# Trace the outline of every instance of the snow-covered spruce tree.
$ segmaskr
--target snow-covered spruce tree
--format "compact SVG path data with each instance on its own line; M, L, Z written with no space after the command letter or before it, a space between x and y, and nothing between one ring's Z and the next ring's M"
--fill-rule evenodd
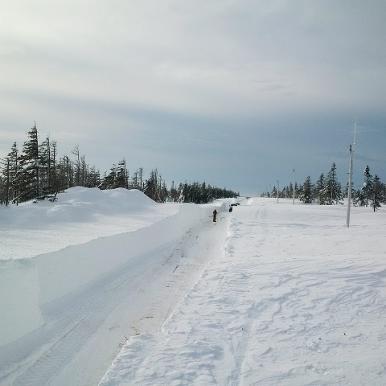
M38 132L35 124L28 133L28 140L24 143L22 153L19 159L19 171L17 177L17 186L19 193L19 197L20 201L25 201L37 197L41 194L40 185L40 177L39 170L40 166L39 151Z
M147 196L155 201L159 201L158 186L158 173L157 169L155 169L151 171L150 176L145 182L144 192Z
M386 204L386 183L383 183L382 185L383 189L382 198L382 203L385 204Z
M353 201L355 206L365 206L366 204L366 202L362 189L357 189L355 193L355 197Z
M53 168L54 163L52 157L51 150L51 144L48 136L39 146L39 157L40 163L39 161L40 180L41 190L42 194L49 194L53 192L52 179L54 167Z
M59 163L57 167L57 184L58 188L57 191L62 191L71 187L74 186L73 182L73 178L74 176L72 163L68 156L63 156L59 161Z
M160 195L159 194L161 203L162 202L166 202L167 201L169 196L169 192L167 188L166 182L165 181L161 179Z
M110 169L109 173L105 175L102 182L100 187L102 190L105 189L114 189L116 182L117 171L117 167L114 163Z
M128 186L129 174L126 164L126 162L123 158L123 160L119 161L117 166L116 169L116 177L115 181L114 188L120 187L128 189L129 185Z
M293 198L294 188L293 184L291 183L293 182L290 182L288 192L288 198Z
M371 175L369 166L367 165L364 171L364 182L361 191L361 206L368 206L372 196L373 190L373 176Z
M313 203L312 202L312 188L311 177L307 175L306 179L303 184L302 194L301 195L300 200L307 204Z
M381 182L378 176L376 175L375 175L372 181L372 190L370 193L370 199L369 201L374 211L374 212L379 208L381 207L381 203L383 200L383 196L382 198L383 192L383 187Z
M277 198L278 193L277 190L276 186L274 185L270 194L272 198Z
M1 171L0 175L3 184L2 189L2 193L0 201L7 206L11 202L15 202L18 195L17 184L17 178L19 167L19 155L17 145L15 141L11 148L11 150L3 160L1 160Z
M323 195L324 195L324 199L326 204L330 205L339 203L339 201L342 197L342 191L341 186L337 179L336 170L336 165L337 164L333 163L330 170L327 175L325 182L325 187Z
M302 188L303 187L296 182L295 183L295 198L299 198L301 193Z
M8 157L0 161L1 170L0 177L0 204L8 206L8 205L10 201L10 184L11 186L10 179L10 161Z
M92 188L93 187L100 187L101 181L100 177L100 173L93 165L90 169L86 179L86 185L84 186Z
M129 187L128 178L129 180L129 173L127 169L125 160L122 160L115 164L111 167L110 172L103 177L102 181L99 185L99 189L113 189L121 187L128 189Z
M316 182L314 189L314 196L320 205L324 205L325 203L325 180L323 172L319 177L319 178Z

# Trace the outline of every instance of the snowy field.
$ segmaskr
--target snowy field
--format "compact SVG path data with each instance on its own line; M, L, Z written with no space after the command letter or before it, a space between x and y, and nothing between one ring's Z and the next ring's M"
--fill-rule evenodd
M5 249L0 264L0 385L72 385L96 385L118 352L125 339L146 327L150 331L159 326L182 295L186 288L190 288L214 247L223 248L220 237L213 235L217 230L210 227L212 206L169 204L156 204L140 192L123 190L105 191L77 188L63 193L56 202L27 203L19 207L1 208L2 230L0 237ZM177 269L182 258L186 262L183 269ZM202 255L193 254L198 245ZM199 232L204 232L205 236L198 239ZM220 211L222 202L215 204ZM47 241L47 233L53 236Z
M17 207L0 207L0 260L29 258L44 253L55 251L71 245L83 243L101 237L134 230L144 227L176 212L176 206L164 205L158 205L138 191L134 190L119 189L102 191L97 188L88 188L76 187L58 195L58 201L54 203L43 201L36 203L31 201L22 204Z
M218 202L212 205L155 204L139 192L72 189L55 203L27 204L18 208L1 208L0 233L1 250L0 273L0 385L66 386L191 385L386 385L386 212L383 208L375 214L368 208L352 208L352 228L345 228L345 207L309 206L283 201L256 198L245 200L229 214L226 203ZM214 205L219 211L219 222L211 223L211 215ZM47 242L47 232L57 232L55 236Z
M101 382L100 386L127 385L375 385L386 385L386 214L384 210L374 214L369 209L353 208L352 228L345 229L345 208L295 205L263 199L251 199L234 211L228 219L229 227L223 251L211 259L199 279L158 330L151 334L140 331L138 335L130 338Z

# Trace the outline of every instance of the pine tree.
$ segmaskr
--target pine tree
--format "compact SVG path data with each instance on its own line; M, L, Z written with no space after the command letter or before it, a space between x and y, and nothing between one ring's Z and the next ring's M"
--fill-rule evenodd
M157 169L151 171L149 179L145 180L145 185L144 192L147 196L155 201L157 201L158 197L158 173Z
M381 203L383 199L382 195L383 191L383 187L381 182L378 176L376 175L375 175L372 181L372 190L370 194L370 200L371 206L373 207L374 213L380 206L381 208Z
M11 202L16 202L18 194L17 185L17 178L19 170L19 155L17 145L15 141L12 146L10 151L2 162L3 167L2 169L3 191L3 202L7 205Z
M24 143L19 165L20 167L17 179L17 186L20 193L20 200L23 201L38 197L41 193L40 188L40 176L39 172L40 166L39 151L38 132L35 124L28 133L29 140Z
M325 204L325 181L324 174L322 173L316 183L315 188L315 196L321 206Z
M8 206L11 198L11 187L10 166L10 159L11 158L7 157L3 160L0 160L0 164L2 168L0 176L0 203L5 205Z
M278 193L277 190L276 186L274 185L271 192L271 197L276 198L277 198Z
M126 166L126 162L124 159L120 161L119 162L116 169L116 176L115 181L114 188L119 187L125 188L128 189L128 184L129 174Z
M339 182L337 180L336 169L336 165L337 164L333 163L329 172L328 173L325 183L324 196L325 203L331 205L335 203L336 204L338 203L341 198L341 186Z
M52 193L52 163L51 146L50 139L47 137L39 146L39 161L40 179L41 191L44 195Z
M308 204L312 203L312 190L311 177L309 176L307 176L305 181L303 184L302 195L300 198L304 203Z
M363 205L368 206L371 199L372 199L373 185L373 176L371 175L369 166L367 165L364 171L364 182L362 188L362 201Z

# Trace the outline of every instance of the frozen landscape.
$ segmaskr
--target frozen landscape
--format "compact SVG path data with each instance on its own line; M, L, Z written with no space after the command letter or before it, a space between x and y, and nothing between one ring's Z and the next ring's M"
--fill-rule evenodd
M1 247L0 278L0 385L110 386L140 385L382 385L386 382L386 212L383 208L374 214L369 208L353 208L351 229L345 227L345 207L294 204L290 201L259 198L240 199L240 205L228 214L229 199L206 205L178 204L156 204L138 191L100 191L96 189L74 188L60 195L57 202L26 203L18 207L0 208L0 237ZM212 223L211 214L215 207L219 212L218 223Z
M0 304L0 386L386 386L386 1L200 0L125 0L103 1L55 0L3 0L0 15Z

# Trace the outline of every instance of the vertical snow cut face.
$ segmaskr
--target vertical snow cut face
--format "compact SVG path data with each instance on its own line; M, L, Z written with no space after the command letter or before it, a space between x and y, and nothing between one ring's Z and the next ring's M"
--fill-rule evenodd
M5 317L0 319L0 383L16 385L85 385L97 383L115 356L120 345L126 337L136 333L155 332L185 291L192 284L206 262L213 245L222 244L212 230L221 230L225 222L215 227L211 221L212 206L177 205L172 209L176 213L150 225L134 231L96 239L83 244L70 246L61 250L25 259L2 261L0 267L0 308Z
M135 336L128 341L101 381L99 386L112 386L132 384L149 385L276 385L386 384L386 334L386 238L384 234L386 215L384 210L375 215L361 208L353 208L353 226L349 230L345 226L345 208L296 205L284 200L279 203L268 199L250 199L231 213L228 239L224 244L224 252L209 262L199 279L174 310L159 333Z

